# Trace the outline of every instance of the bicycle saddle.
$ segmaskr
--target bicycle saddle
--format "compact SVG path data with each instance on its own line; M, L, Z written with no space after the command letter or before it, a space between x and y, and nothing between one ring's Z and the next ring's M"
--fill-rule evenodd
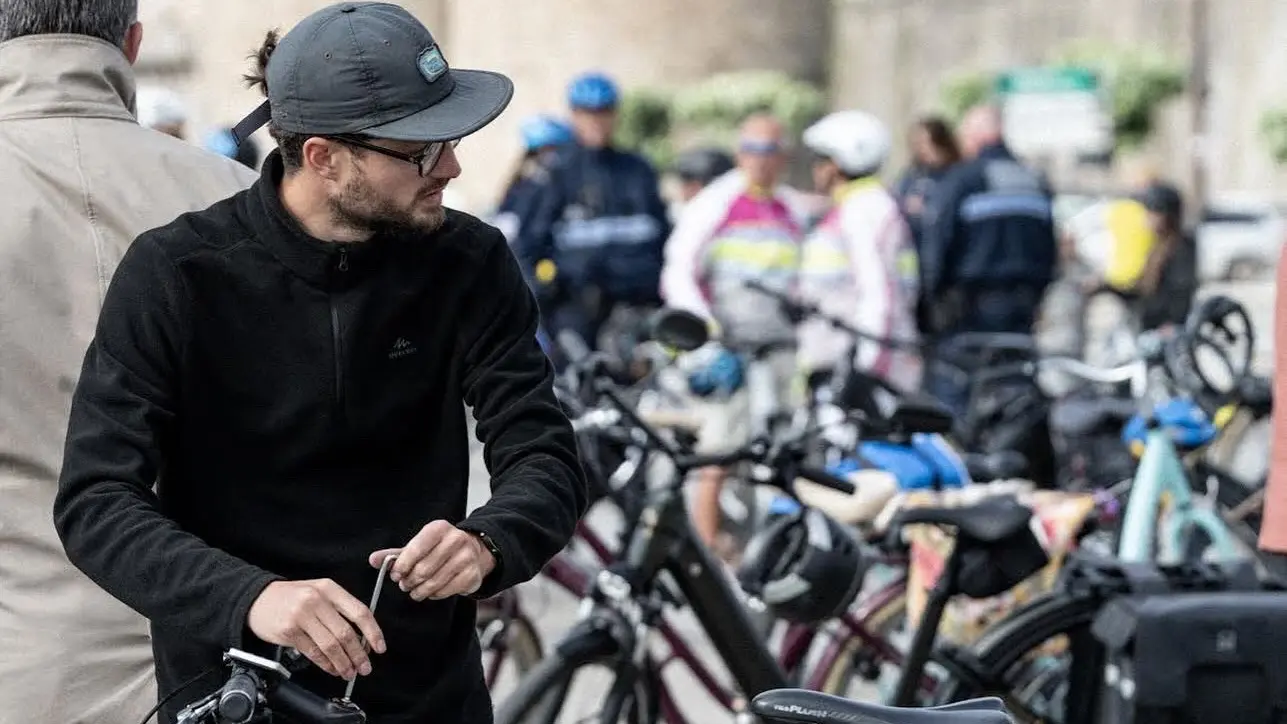
M948 508L932 507L921 507L907 508L899 512L897 523L901 525L921 523L926 524L949 525L956 527L961 535L983 543L993 543L1007 540L1028 526L1032 511L1010 496L995 496L969 506Z
M1011 719L999 698L982 698L936 707L922 709L890 707L877 704L854 701L823 693L797 689L777 689L761 693L751 701L752 713L764 720L784 724L1011 724Z
M970 476L975 482L986 482L995 480L1017 478L1029 473L1029 462L1026 456L1021 452L1009 450L1002 450L990 453L966 453L963 458Z

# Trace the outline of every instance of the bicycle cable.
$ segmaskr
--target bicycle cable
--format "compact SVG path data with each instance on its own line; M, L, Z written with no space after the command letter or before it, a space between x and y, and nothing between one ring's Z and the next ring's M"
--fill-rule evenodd
M178 695L202 679L222 669L222 664L210 668L193 677L176 688L158 702L144 717L140 724L147 724L159 711L164 705L168 703Z

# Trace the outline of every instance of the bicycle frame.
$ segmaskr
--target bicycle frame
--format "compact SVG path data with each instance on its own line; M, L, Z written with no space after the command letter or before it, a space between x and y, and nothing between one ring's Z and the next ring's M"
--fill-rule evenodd
M1193 527L1202 529L1221 558L1234 559L1243 557L1234 537L1222 520L1211 510L1197 505L1190 487L1188 474L1171 439L1165 430L1155 428L1148 431L1145 447L1132 482L1119 542L1118 557L1125 561L1154 561L1154 535L1160 539L1156 559L1162 563L1174 563L1182 559L1186 531ZM1171 511L1163 526L1158 527L1157 512L1164 493L1170 496Z
M837 619L841 631L828 644L812 674L802 685L807 689L822 690L826 682L826 675L845 651L846 640L855 636L862 640L864 646L870 646L877 661L901 666L903 655L888 642L870 631L869 622L885 606L905 593L905 580L900 578L874 593L861 609ZM684 639L663 621L656 628L671 650L669 657L654 662L658 672L677 660L689 670L710 696L732 713L740 703L734 691L717 681L712 673L693 652ZM789 678L797 671L823 631L815 627L792 623L785 631L778 662ZM659 688L661 715L668 724L692 724L679 709L677 701L663 679Z

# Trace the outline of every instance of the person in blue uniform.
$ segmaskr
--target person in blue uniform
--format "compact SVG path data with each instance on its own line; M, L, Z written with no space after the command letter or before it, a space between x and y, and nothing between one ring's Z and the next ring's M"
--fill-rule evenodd
M512 243L517 237L520 221L525 216L530 216L532 204L539 199L541 189L550 179L548 168L560 148L572 143L574 138L571 127L564 121L547 114L538 114L525 119L520 126L520 130L524 151L507 184L493 221L494 225L501 229Z
M658 306L664 243L670 232L667 208L659 193L657 172L643 156L614 147L612 140L620 96L616 83L601 73L586 73L572 80L567 91L575 142L556 151L548 168L548 181L539 188L526 213L520 216L513 250L535 285L546 330L555 336L564 329L577 333L588 345L597 346L603 326L616 309Z
M517 239L521 221L526 216L530 216L532 206L539 198L542 187L549 182L548 167L558 149L573 142L573 134L570 126L565 122L547 114L538 114L527 118L521 123L520 130L524 151L514 171L491 222L501 230L512 245ZM549 356L554 351L548 334L542 325L538 330L538 341ZM533 278L529 273L529 285Z

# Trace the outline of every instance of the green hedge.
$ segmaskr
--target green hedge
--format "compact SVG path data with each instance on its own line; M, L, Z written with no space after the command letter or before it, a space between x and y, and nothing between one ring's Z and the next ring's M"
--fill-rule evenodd
M1265 111L1262 115L1260 121L1260 131L1262 139L1274 161L1280 164L1287 164L1287 106L1279 106Z
M942 114L954 123L959 122L969 108L992 99L995 80L993 74L981 72L958 72L951 75L939 86L939 107Z
M1097 73L1101 81L1108 87L1117 146L1127 148L1139 146L1150 136L1154 129L1155 111L1165 102L1182 94L1187 86L1186 65L1156 50L1148 48L1119 48L1092 42L1082 42L1066 47L1052 58L1052 62L1085 67Z
M783 73L766 71L745 71L715 75L706 80L667 91L651 88L630 89L623 94L616 141L624 147L640 150L662 169L670 165L679 144L688 145L698 142L730 145L740 122L755 112L769 111L781 118L791 134L797 135L826 111L825 94L813 85L796 80Z
M1051 65L1086 67L1097 75L1107 90L1114 128L1116 147L1131 148L1142 144L1154 130L1155 112L1162 104L1184 92L1187 82L1185 65L1155 50L1147 48L1121 48L1093 42L1071 44L1051 54L1045 61ZM951 120L958 120L968 108L993 96L996 74L986 71L962 71L949 76L939 85L939 108Z

